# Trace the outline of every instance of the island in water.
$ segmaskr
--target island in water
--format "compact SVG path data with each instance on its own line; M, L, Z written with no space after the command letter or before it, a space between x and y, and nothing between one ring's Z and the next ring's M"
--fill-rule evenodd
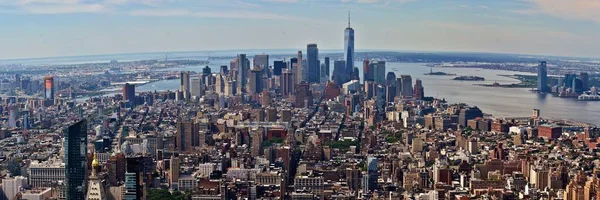
M468 81L482 81L486 80L482 77L474 76L458 76L460 77L456 77L452 80Z
M441 76L456 76L456 74L449 73L443 72L433 72L432 68L430 68L430 72L429 73L425 73L424 75L428 75Z

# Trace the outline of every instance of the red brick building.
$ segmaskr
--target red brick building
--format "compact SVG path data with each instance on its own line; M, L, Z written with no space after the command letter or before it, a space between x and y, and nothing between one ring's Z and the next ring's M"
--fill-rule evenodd
M549 139L556 139L560 137L562 133L562 127L551 125L541 125L539 126L538 127L538 135L539 137L543 137Z

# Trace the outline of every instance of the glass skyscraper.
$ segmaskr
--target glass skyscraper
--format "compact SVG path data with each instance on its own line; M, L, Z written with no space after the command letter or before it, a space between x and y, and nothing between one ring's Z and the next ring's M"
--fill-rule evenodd
M66 165L65 169L66 183L66 200L79 199L83 199L86 193L87 175L87 121L84 119L70 126L64 130L65 144L64 142L65 161Z
M318 49L317 44L308 44L307 47L307 52L308 78L308 82L311 83L319 83L320 81L320 64L318 58Z
M346 62L346 70L347 76L349 76L353 69L354 65L354 29L351 28L350 23L350 14L349 12L348 19L348 26L345 30L344 33L344 59Z
M546 92L547 90L547 68L546 63L545 61L541 61L539 64L537 71L537 88L538 92Z

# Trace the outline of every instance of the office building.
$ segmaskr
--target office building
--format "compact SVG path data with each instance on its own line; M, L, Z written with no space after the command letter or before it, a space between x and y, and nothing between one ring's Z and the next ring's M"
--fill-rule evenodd
M226 77L222 74L217 74L215 80L215 92L220 95L223 94L224 94L224 90Z
M412 97L414 92L413 91L412 83L412 79L410 75L401 75L400 80L401 78L401 88L402 86L401 92L401 96L403 97L408 98Z
M590 89L589 84L589 74L584 72L583 72L581 73L580 73L579 77L582 82L582 88L584 91L588 91Z
M346 83L349 79L348 75L347 77L345 69L346 65L344 60L337 60L339 61L334 61L334 66L333 77L333 81L339 86L340 86L344 83Z
M221 67L220 65L220 69L219 74L224 75L230 74L229 73L229 71L227 66L226 65L222 65Z
M92 170L91 175L89 178L88 189L85 197L89 200L108 200L107 195L105 191L105 186L103 183L102 179L98 176L97 172L100 168L100 165L96 154L94 154L94 158L91 165L92 165Z
M385 85L386 83L385 64L385 62L383 61L380 61L376 62L372 62L369 64L370 66L369 68L374 70L373 78L375 83L378 84Z
M298 108L306 108L312 105L313 101L312 97L312 93L309 89L309 87L308 83L304 82L296 85L295 106Z
M15 198L20 191L24 190L27 185L27 178L26 178L22 176L17 176L15 177L2 179L2 185L1 183L2 188L2 192L4 193L6 199L12 200L13 199L18 199L16 198Z
M183 120L178 122L177 123L176 128L177 132L175 138L175 150L181 152L189 152L193 150L193 148L199 146L199 140L198 136L199 130L198 124L197 124L192 121Z
M126 82L123 86L122 92L123 97L123 101L128 102L129 102L133 105L135 102L135 85L127 83Z
M300 84L303 80L303 64L302 51L298 51L296 61L296 66L294 70L295 76L296 84Z
M386 78L385 85L388 86L396 86L396 78L397 80L395 73L393 72L388 72L386 76Z
M351 28L350 19L350 12L348 15L348 27L345 29L344 34L344 58L346 66L345 68L345 72L346 72L348 77L350 76L348 75L352 72L354 65L354 52L355 54L354 47L354 29Z
M363 185L363 193L367 193L372 192L376 189L378 182L378 165L377 158L375 157L368 157L367 160L367 172L363 178L364 182Z
M178 184L180 173L180 161L179 157L176 156L178 155L172 155L170 159L169 174L169 182L171 189L179 190L178 189Z
M184 92L183 93L184 98L187 98L190 94L190 78L189 76L190 72L188 71L184 71L180 72L180 91Z
M286 63L283 61L274 61L273 68L273 75L276 76L281 76L284 69L286 69Z
M547 70L546 61L540 61L537 70L537 90L540 92L547 92L548 88L547 83Z
M253 58L253 66L255 67L259 67L259 69L263 70L263 74L270 78L271 76L269 65L269 55L263 54L261 55L255 55Z
M291 70L284 70L281 79L281 93L283 96L287 96L293 94L295 86L294 74L293 74Z
M308 78L308 82L311 83L320 83L320 66L318 58L318 49L317 44L308 44L307 47L307 56Z
M366 81L374 81L374 69L372 69L369 60L365 59L364 61L363 59L363 80Z
M33 161L30 165L28 170L29 178L29 184L33 187L52 187L57 185L62 182L65 182L66 177L65 174L66 170L65 169L65 164L60 159L52 158L48 160L41 162L37 161Z
M247 78L247 74L250 69L250 61L247 59L246 54L238 54L237 57L237 80L236 78L237 84L237 91L246 92L246 88L248 79Z
M423 99L424 95L424 88L422 84L422 80L418 79L416 79L414 88L414 92L413 97L418 100L419 100Z
M483 112L477 107L468 107L460 110L459 115L459 125L461 125L463 127L467 127L467 121L473 119L475 119L479 117L483 117Z
M54 100L55 90L56 87L55 86L54 77L50 76L48 76L44 78L44 98L47 100Z
M80 199L85 196L87 180L88 176L87 171L87 121L84 119L70 126L64 130L65 145L64 146L65 157L66 193L66 200L76 199Z
M330 59L329 57L325 57L324 60L324 64L323 62L325 69L323 70L321 70L325 72L325 75L323 76L327 77L327 80L329 80L331 74L330 69Z
M249 84L248 93L255 94L261 93L263 89L263 70L260 68L256 67L250 71L249 81L248 86Z
M192 97L201 97L203 94L204 96L204 84L201 83L201 79L195 78L196 79L191 79L191 83L190 94Z
M200 76L201 80L201 84L208 86L210 86L214 84L213 82L212 84L212 72L210 67L209 66L205 66L202 70L202 74Z

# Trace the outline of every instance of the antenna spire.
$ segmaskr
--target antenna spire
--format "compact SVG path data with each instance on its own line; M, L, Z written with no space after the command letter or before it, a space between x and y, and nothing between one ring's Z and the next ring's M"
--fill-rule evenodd
M350 20L351 22L350 17L350 11L348 11L348 27L349 29L351 27Z

